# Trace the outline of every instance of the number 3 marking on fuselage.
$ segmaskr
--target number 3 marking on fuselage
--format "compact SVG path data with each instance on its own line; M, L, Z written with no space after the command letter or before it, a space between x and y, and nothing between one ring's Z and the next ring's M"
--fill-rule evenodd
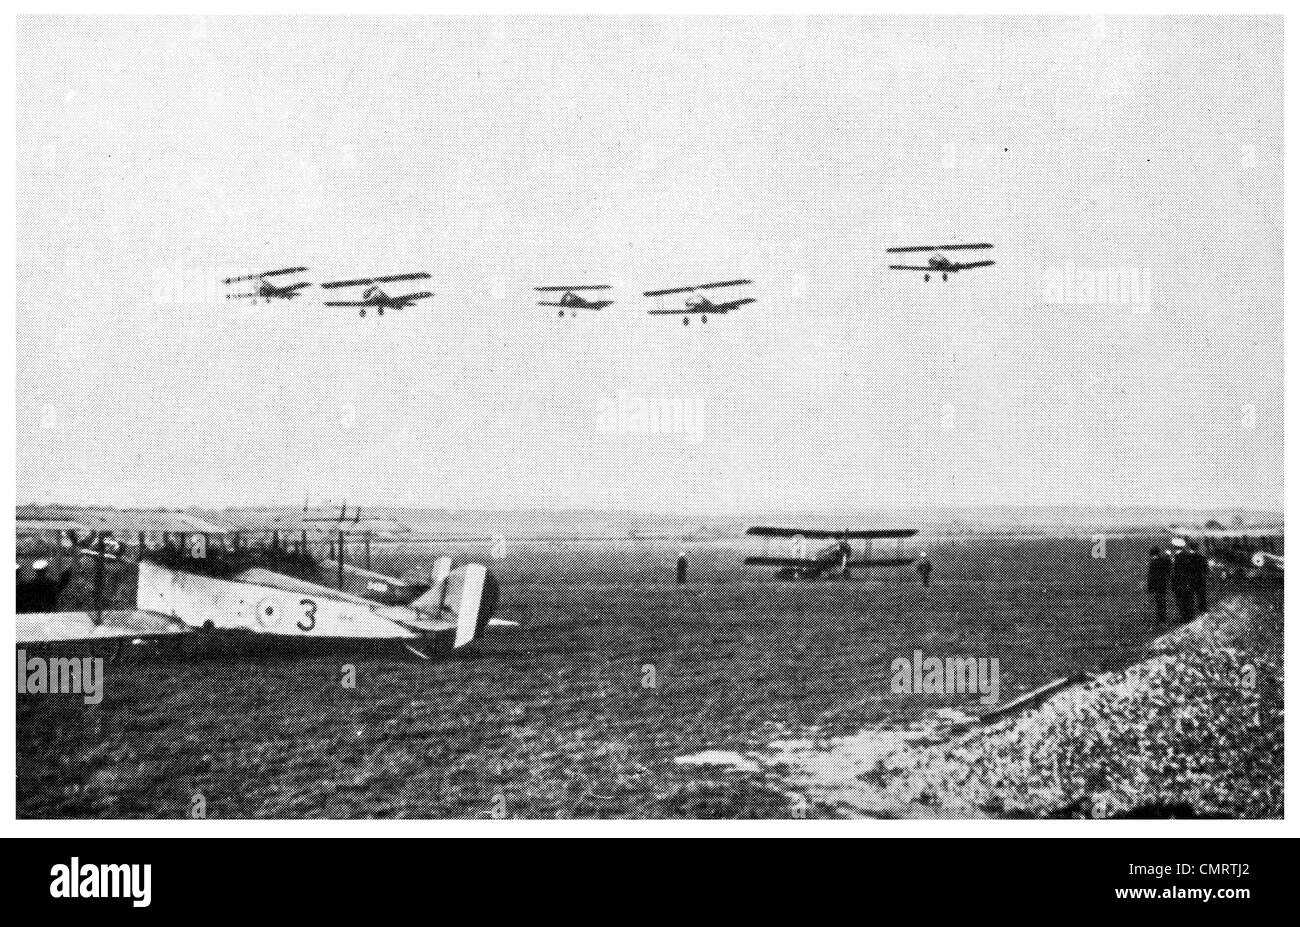
M313 630L316 624L315 617L317 606L313 600L304 598L299 602L304 611L304 618L297 623L297 627L304 632L309 632Z

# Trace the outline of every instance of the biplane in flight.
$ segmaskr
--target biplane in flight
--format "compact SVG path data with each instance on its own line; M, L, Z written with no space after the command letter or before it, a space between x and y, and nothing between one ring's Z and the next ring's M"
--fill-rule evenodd
M610 290L610 285L584 285L582 286L543 286L534 288L538 293L563 293L556 301L539 300L538 305L559 308L558 316L562 318L568 310L570 317L576 318L577 310L599 311L613 304L614 300L602 299L594 299L590 300L578 294L585 291Z
M696 294L686 298L683 309L652 309L647 311L651 315L683 315L683 325L689 325L690 315L699 315L702 323L707 323L709 314L724 315L744 305L756 302L755 298L742 298L726 302L713 302L703 295L697 293L702 290L751 284L751 280L743 279L711 283L688 287L673 288L644 292L646 297L658 297L682 293Z
M751 556L744 559L745 566L776 567L775 577L781 579L815 579L833 577L851 580L854 569L861 569L906 566L915 562L911 556L872 557L872 542L877 540L910 538L918 532L916 528L832 531L828 530L755 526L747 529L746 535L774 539L785 539L790 542L788 556ZM808 551L808 540L828 540L832 542L814 551ZM860 557L855 555L853 541L863 541L865 549Z
M426 272L416 272L389 276L322 283L321 288L326 289L357 287L365 287L359 301L325 301L324 306L339 306L360 307L359 316L365 318L368 308L374 308L378 316L382 316L387 309L400 310L407 308L419 300L432 297L434 293L426 291L393 296L384 291L378 284L406 281L429 279L431 275Z
M306 267L295 267L223 279L223 284L228 285L249 281L257 281L257 291L246 293L226 293L226 299L251 299L255 301L261 299L268 303L275 298L290 300L297 296L303 288L310 286L310 282L302 281L282 286L278 286L268 278L284 275L306 272Z
M888 248L886 253L909 253L928 252L932 253L925 265L890 264L890 269L924 272L924 282L929 282L931 274L942 274L942 281L947 281L949 274L955 274L959 271L994 265L994 260L963 262L951 259L943 252L961 250L980 250L991 249L994 245L987 243L974 243L970 244L954 244L935 246L912 246Z

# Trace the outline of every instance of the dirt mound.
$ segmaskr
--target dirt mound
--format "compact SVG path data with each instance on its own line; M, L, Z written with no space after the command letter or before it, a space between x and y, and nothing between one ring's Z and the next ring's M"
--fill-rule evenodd
M1281 617L1252 599L1238 598L1153 642L1151 659L1060 692L1035 709L960 734L943 743L917 747L914 735L926 732L872 731L824 742L790 741L773 744L773 762L786 766L792 784L849 813L881 816L1122 817L1188 817L1274 818L1282 816L1283 696L1280 639L1273 637L1271 623Z

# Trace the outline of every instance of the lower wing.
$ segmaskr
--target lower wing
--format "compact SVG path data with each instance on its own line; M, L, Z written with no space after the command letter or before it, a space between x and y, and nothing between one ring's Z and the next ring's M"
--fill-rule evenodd
M90 612L20 613L16 615L16 643L63 642L83 640L157 637L185 633L192 630L179 620L160 613L140 610L116 610L112 611Z
M801 568L819 567L825 565L815 560L809 559L760 556L745 557L744 564L752 566L782 567Z
M960 263L952 265L952 270L963 269L969 269L994 265L995 261L990 260L985 261L966 263Z
M599 301L583 304L568 304L552 301L539 301L537 305L577 310L599 311L607 306L612 304L613 301Z
M745 298L725 303L713 304L708 311L724 313L731 311L741 306L756 302L756 298Z
M940 269L927 266L897 265L889 265L890 269L918 271L924 271L928 272L935 271ZM944 268L950 270L953 268Z

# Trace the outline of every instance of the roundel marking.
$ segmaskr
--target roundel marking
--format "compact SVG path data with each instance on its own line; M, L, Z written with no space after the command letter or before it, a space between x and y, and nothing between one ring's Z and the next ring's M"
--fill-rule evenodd
M257 606L256 615L257 621L262 627L270 629L278 625L281 618L281 611L279 603L276 599L268 597L260 601Z

